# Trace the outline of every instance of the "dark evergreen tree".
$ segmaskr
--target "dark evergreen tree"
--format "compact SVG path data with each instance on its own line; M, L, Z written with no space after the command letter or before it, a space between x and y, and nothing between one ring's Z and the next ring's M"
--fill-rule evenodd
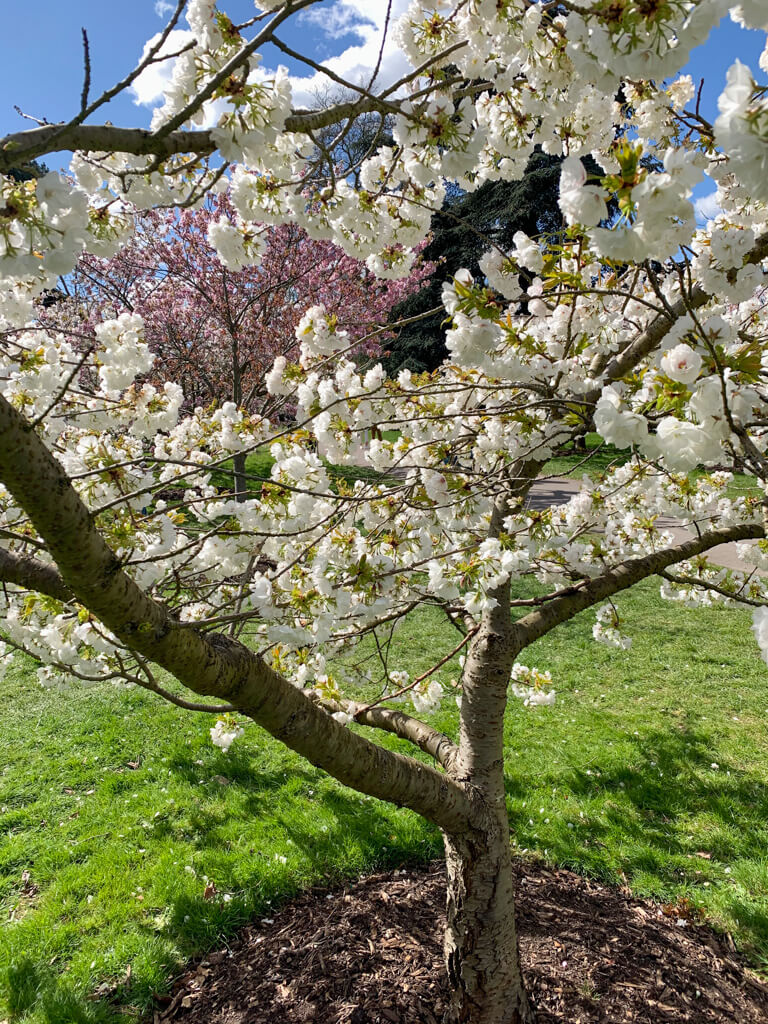
M24 181L39 178L48 173L49 169L46 165L35 160L33 160L8 169L6 175L16 181Z
M503 249L512 250L514 233L521 230L532 236L544 232L554 232L561 228L562 220L558 203L561 158L535 152L530 160L523 178L517 181L489 181L473 192L465 193L455 188L449 190L442 209L432 219L432 239L424 251L424 258L436 262L436 269L423 288L393 309L392 320L414 317L441 306L442 284L464 266L475 275L480 275L478 262L492 241ZM444 313L441 307L437 312L402 328L390 346L384 365L391 375L403 368L409 368L415 372L432 371L446 357Z

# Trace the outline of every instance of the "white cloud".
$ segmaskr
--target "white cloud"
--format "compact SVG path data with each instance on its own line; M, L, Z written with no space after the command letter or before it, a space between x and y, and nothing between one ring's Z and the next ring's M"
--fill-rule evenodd
M382 41L388 5L380 0L337 0L333 4L320 10L306 12L302 20L320 24L329 35L354 34L360 41L324 61L334 73L356 85L368 85L372 69L381 61L376 83L380 87L394 82L410 69L409 62L392 39L392 29L397 20L408 8L410 0L392 0L387 38ZM291 75L291 82L294 92L294 105L299 108L316 106L315 94L335 85L319 72L308 76ZM340 27L325 29L326 24Z
M316 7L312 7L300 13L298 20L300 24L310 24L318 27L326 36L339 36L354 34L361 38L365 38L364 26L372 24L364 19L356 7L343 2L338 2L331 7L322 9Z
M165 18L173 12L176 6L169 0L156 0L154 8L156 15L161 18Z
M336 0L319 11L307 11L301 17L300 25L318 27L329 37L354 34L356 42L339 53L324 60L324 64L337 75L356 85L369 85L373 68L380 65L375 85L380 88L392 83L408 72L410 64L391 37L396 20L408 9L409 0L392 0L387 35L383 39L388 5L380 0ZM140 75L131 87L136 105L154 106L162 102L163 90L172 79L174 61L170 59L153 65ZM304 76L295 74L290 76L294 108L311 108L317 105L317 96L328 89L335 90L339 87L319 72ZM173 29L162 49L166 53L176 52L193 37L190 31ZM275 72L261 66L254 77L269 77ZM308 39L308 45L295 47L311 54L314 48ZM145 45L144 54L159 37L158 33ZM209 110L206 123L215 122L214 112ZM167 0L156 0L157 13Z
M152 106L160 102L165 88L172 79L174 60L169 58L146 68L132 84L131 89L136 105ZM170 33L160 53L177 53L192 37L192 33L186 30L174 29ZM145 44L142 56L142 60L149 50L160 38L161 33L157 33Z
M721 212L721 208L718 204L716 198L717 194L716 190L709 194L698 198L694 202L694 210L697 223L701 225L705 225L707 221L713 219Z

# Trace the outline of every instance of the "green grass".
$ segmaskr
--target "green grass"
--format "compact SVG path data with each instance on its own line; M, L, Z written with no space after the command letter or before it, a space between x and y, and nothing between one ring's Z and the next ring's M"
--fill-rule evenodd
M548 477L561 476L571 476L575 479L579 479L585 474L594 479L605 473L625 464L631 457L631 449L619 449L607 443L596 433L587 433L583 450L574 449L560 453L547 462L541 474ZM727 490L728 497L734 498L743 495L754 495L762 492L757 485L754 477L736 473ZM705 470L699 469L689 475L694 478L704 475Z
M369 482L391 482L391 478L384 476L372 467L351 465L345 466L332 464L323 458L323 463L328 473L332 488L336 489L340 480L351 486L357 479ZM267 450L260 450L248 455L246 459L247 485L250 495L256 498L261 490L261 481L270 480L272 466L275 461ZM220 469L215 470L212 474L213 483L225 490L231 489L233 485L231 463L225 462Z
M314 770L253 725L226 756L210 744L207 733L214 717L184 713L140 691L114 689L43 691L23 668L14 668L0 684L4 713L0 786L0 993L9 1019L38 1024L106 1024L136 1016L188 956L209 948L254 915L262 918L299 888L377 867L425 860L440 854L439 834L414 816L353 793ZM518 849L668 902L690 899L715 924L729 930L758 965L768 962L768 674L748 631L749 613L730 609L689 610L661 602L651 581L616 600L634 644L630 652L610 651L591 640L592 615L587 612L526 651L522 661L551 671L559 699L553 708L528 709L513 699L506 722L508 801ZM406 620L394 636L391 666L421 672L456 642L437 612L428 608ZM434 722L455 736L457 708L449 695ZM438 676L446 684L457 674L450 664ZM399 740L387 740L395 749L410 749ZM218 892L205 899L209 879Z
M521 661L551 671L558 696L555 707L530 709L513 699L506 718L506 767L509 810L518 850L616 884L629 884L636 894L666 901L691 900L716 925L730 931L758 965L768 966L768 673L749 632L750 613L736 608L687 609L659 600L657 583L649 581L615 600L634 643L629 652L613 650L597 643L590 637L594 614L585 612L524 652ZM438 616L424 611L403 626L395 638L393 665L400 657L416 671L424 671L447 643ZM434 722L454 736L457 717L449 699ZM455 675L455 668L441 670L444 684Z
M583 450L564 451L548 461L543 471L548 476L563 476L572 475L577 479L584 474L595 477L628 461L631 456L631 449L620 450L603 441L598 434L587 433Z
M53 1022L125 1020L103 999L97 1003L85 999L90 989L142 1008L185 958L208 947L255 915L268 915L274 903L312 883L335 880L373 866L428 859L438 851L437 835L416 817L349 792L281 747L256 726L227 756L211 745L207 733L215 717L185 713L136 690L40 691L30 673L13 669L0 686L5 709L0 787L0 989L12 1019ZM219 890L212 900L203 898L207 879Z
M526 661L550 670L559 690L559 701L552 709L513 709L507 724L507 773L510 810L519 847L538 851L557 863L614 882L628 882L637 894L670 901L690 898L711 920L734 933L740 945L765 965L768 959L768 673L748 632L749 613L736 609L687 610L659 601L656 585L650 581L630 595L620 595L616 602L634 642L630 652L613 651L591 641L592 616L586 613L526 651Z

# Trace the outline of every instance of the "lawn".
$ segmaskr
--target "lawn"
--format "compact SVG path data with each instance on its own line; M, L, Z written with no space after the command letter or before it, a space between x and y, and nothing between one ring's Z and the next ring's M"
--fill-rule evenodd
M140 691L106 688L40 691L32 674L16 668L0 684L5 713L0 791L0 979L6 1014L13 1020L58 1024L123 1020L140 1012L186 956L210 947L253 915L263 917L298 888L381 866L424 860L440 854L438 833L412 815L347 791L284 750L253 724L227 756L211 745L206 734L214 719L179 711ZM635 643L629 652L614 652L591 641L591 615L587 612L526 652L525 661L551 671L559 696L554 708L527 709L514 701L508 713L508 800L520 850L668 901L689 900L719 926L728 929L757 964L768 961L768 671L758 657L744 610L687 610L661 602L651 581L617 601ZM426 609L402 625L394 640L396 660L415 673L454 641L435 612ZM434 721L455 734L457 709L450 695ZM445 666L440 678L449 683L456 667Z
M625 463L631 456L631 449L621 450L605 442L597 433L587 433L584 438L583 450L570 445L564 447L563 451L555 455L546 465L543 471L547 476L564 476L571 475L578 479L584 474L595 477Z
M583 450L568 446L548 461L542 473L548 477L569 476L577 480L586 475L594 479L626 463L631 457L631 449L619 449L607 443L597 433L586 433ZM732 481L727 488L727 495L732 498L760 493L754 477L743 474L735 473ZM693 479L705 474L705 470L699 469L690 474Z
M370 467L351 465L336 465L322 459L328 473L332 488L337 491L340 480L351 487L357 479L372 483L391 482L392 478ZM260 493L262 482L270 480L272 467L275 461L266 449L259 449L246 457L246 483L251 496L256 496ZM231 462L226 462L212 473L213 482L222 489L229 490L233 486Z

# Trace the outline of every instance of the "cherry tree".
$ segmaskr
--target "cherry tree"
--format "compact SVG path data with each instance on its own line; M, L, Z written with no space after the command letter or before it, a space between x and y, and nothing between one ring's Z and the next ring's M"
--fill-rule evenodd
M261 408L266 397L265 376L277 355L287 355L297 348L295 330L305 309L321 303L353 341L362 338L359 355L372 359L379 355L392 332L377 329L388 325L391 309L419 287L420 281L432 268L427 264L401 280L379 280L360 262L326 239L311 240L304 229L292 223L257 229L264 248L256 264L226 266L208 237L211 225L233 217L225 195L215 195L198 209L144 211L138 215L135 234L110 260L84 254L67 284L80 317L89 325L124 312L138 313L144 321L144 335L156 360L148 377L154 385L172 379L183 385L187 407L231 401L251 412Z
M53 172L30 184L1 177L2 387L0 398L0 576L4 583L6 659L20 649L39 661L39 679L112 680L142 686L185 709L218 714L211 740L227 750L250 719L347 786L415 811L443 831L447 868L446 966L452 993L450 1022L516 1024L533 1020L518 961L503 765L503 718L511 700L526 714L544 715L557 690L544 665L527 665L526 648L584 610L595 610L594 639L618 648L629 643L610 599L653 575L671 601L740 601L753 607L756 642L768 660L768 598L761 575L720 570L706 559L713 546L736 540L752 565L768 567L764 490L768 476L768 303L768 100L746 66L733 64L714 125L691 106L695 87L678 69L729 7L720 0L610 4L414 0L397 22L393 38L414 68L395 83L345 82L307 56L305 65L355 94L326 110L292 110L289 76L262 70L258 53L309 0L258 0L256 17L237 27L208 0L179 1L167 28L130 75L65 123L35 127L0 140L0 170L56 151L71 150L73 181ZM387 379L380 366L363 369L350 357L365 341L320 302L304 311L295 329L297 351L276 357L264 380L274 404L268 413L230 403L185 414L178 382L148 382L155 364L142 315L128 310L97 322L85 347L76 329L49 330L33 319L33 300L86 251L107 259L132 243L135 209L196 207L227 178L234 216L212 221L207 233L224 266L259 264L261 225L298 224L313 239L330 240L382 279L404 277L451 180L469 191L487 179L520 177L535 146L563 157L559 204L568 227L545 241L518 234L511 252L488 247L480 281L461 271L443 288L449 358L435 374ZM390 657L370 680L357 677L346 654L372 633L378 638L424 602L439 606L455 636L456 681L451 692L430 671L414 679ZM628 462L559 506L532 512L525 498L554 450L589 428L632 455ZM100 106L154 62L183 13L190 30L148 131L92 122ZM362 157L355 182L334 173L317 133L374 111L392 117L392 143ZM261 495L238 503L211 482L221 461L268 444L276 463ZM365 459L378 476L335 490L313 442L339 465L359 457L360 439L375 425L397 439L364 441ZM720 214L703 229L696 226L690 193L705 172L717 181ZM458 735L442 735L428 720L442 700L460 704ZM757 497L730 497L724 464L756 476ZM764 3L748 0L729 12L741 24L768 29ZM688 525L690 539L679 541L657 525L662 514ZM375 742L382 730L412 743L410 757ZM182 698L161 686L157 668L170 672L189 691ZM525 598L511 581L539 580ZM587 155L601 171L587 178Z
M128 311L142 316L145 337L156 361L145 378L157 387L170 380L182 385L185 411L230 401L247 412L263 411L268 397L264 378L275 357L297 349L295 331L304 309L321 303L352 340L363 339L355 356L370 359L380 354L392 332L385 330L392 308L415 291L433 266L426 262L402 280L378 280L361 261L350 256L328 239L310 239L299 225L253 226L262 250L257 264L223 263L211 241L235 218L226 194L214 194L195 209L148 210L137 215L136 232L110 260L85 254L66 283L70 301L49 306L44 322L64 326L75 316L87 330L102 320ZM245 455L234 455L235 492L242 497L247 491Z

